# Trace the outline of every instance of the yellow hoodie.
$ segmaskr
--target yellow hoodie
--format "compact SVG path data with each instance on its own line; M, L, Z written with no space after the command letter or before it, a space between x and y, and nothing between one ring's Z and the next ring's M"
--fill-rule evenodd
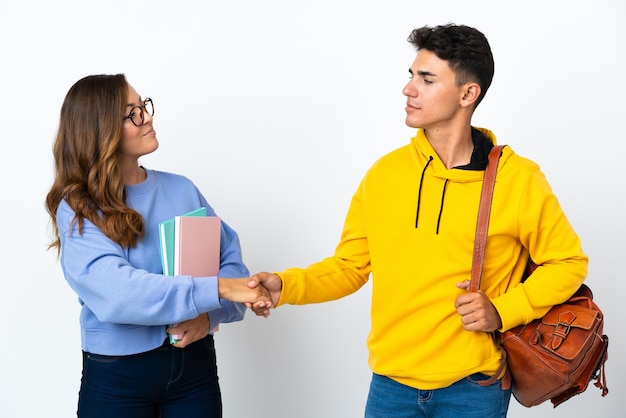
M304 269L293 268L279 273L284 283L279 305L319 303L340 298L356 291L372 276L371 330L368 337L369 363L372 371L412 387L427 390L445 387L477 371L493 375L501 363L501 354L487 333L465 331L454 306L455 298L464 291L457 288L456 283L470 278L477 213L484 171L477 170L446 169L422 131L418 130L411 143L384 156L369 169L352 199L340 241L334 255ZM505 147L498 168L481 287L499 312L505 330L542 316L553 305L564 301L575 292L586 276L588 258L582 251L579 238L572 228L538 165L515 154L509 147ZM540 266L526 282L520 283L528 253ZM494 144L495 136L487 129L479 129Z

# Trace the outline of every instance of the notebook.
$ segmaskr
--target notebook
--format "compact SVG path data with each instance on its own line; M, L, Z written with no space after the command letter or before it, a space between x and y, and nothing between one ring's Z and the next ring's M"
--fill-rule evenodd
M174 239L174 275L189 275L195 277L217 276L220 264L220 244L221 218L212 216L175 216Z

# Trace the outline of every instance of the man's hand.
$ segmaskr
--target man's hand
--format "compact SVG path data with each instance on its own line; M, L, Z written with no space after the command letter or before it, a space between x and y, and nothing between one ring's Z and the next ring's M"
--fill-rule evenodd
M199 340L207 336L210 330L210 321L207 313L202 313L196 318L182 322L174 326L167 328L168 334L181 335L182 337L173 345L178 348L183 348L194 342Z
M263 288L267 290L271 298L271 305L259 303L246 303L246 306L252 310L257 316L262 316L267 318L270 314L270 308L276 306L280 297L282 290L282 280L278 275L265 272L260 272L251 277L247 286L253 289L259 288Z
M462 320L465 330L472 331L477 331L492 332L500 328L502 324L499 314L487 296L481 291L469 293L458 296L455 302L455 307ZM467 280L456 284L457 288L468 290L471 282Z

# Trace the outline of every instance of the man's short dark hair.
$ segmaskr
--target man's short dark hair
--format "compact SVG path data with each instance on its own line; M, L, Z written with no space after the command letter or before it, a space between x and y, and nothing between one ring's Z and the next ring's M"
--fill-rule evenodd
M455 74L457 84L460 85L471 81L479 83L481 89L481 93L477 101L476 106L481 102L491 84L494 73L494 61L489 43L483 33L474 28L463 25L448 24L431 27L427 26L414 29L408 38L408 42L412 44L418 51L424 49L432 52L441 59L447 61L451 69Z

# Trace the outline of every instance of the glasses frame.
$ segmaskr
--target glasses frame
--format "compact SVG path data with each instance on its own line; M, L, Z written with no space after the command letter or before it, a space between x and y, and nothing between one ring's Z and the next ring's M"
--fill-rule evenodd
M154 116L154 105L152 99L148 97L143 102L143 106L134 106L126 117L123 118L123 120L130 119L133 124L138 127L144 124L145 119L144 112L150 114L150 116ZM135 111L135 109L139 109L141 121L138 125L133 118L133 114ZM152 112L148 112L147 106L149 102Z

